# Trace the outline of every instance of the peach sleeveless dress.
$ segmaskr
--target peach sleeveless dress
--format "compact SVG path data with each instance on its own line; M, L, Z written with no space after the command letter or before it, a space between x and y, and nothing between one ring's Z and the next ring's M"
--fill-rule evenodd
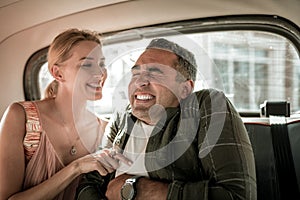
M24 182L23 189L26 189L39 184L52 176L66 166L63 163L60 159L47 136L41 125L37 105L33 102L18 102L24 107L26 114L26 134L23 143L25 155L26 165ZM74 199L78 182L81 177L78 177L62 192L55 198L57 200L68 199Z

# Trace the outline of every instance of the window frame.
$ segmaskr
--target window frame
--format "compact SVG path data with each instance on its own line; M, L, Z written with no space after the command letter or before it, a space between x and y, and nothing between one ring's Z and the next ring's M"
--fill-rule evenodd
M163 30L170 29L184 34L226 31L238 31L245 30L249 31L253 30L258 31L263 31L273 33L281 36L289 40L294 46L297 51L298 57L300 53L300 28L292 22L284 18L273 15L232 15L230 16L223 16L186 20L152 25L113 32L105 33L101 34L104 45L124 42L137 39L141 37L165 36L170 34L164 32L156 33L144 33L142 28L163 28ZM36 52L31 56L26 64L23 77L25 100L38 100L42 97L39 90L38 75L39 71L43 64L47 62L47 54L49 46L48 46ZM258 116L260 113L250 113L241 113L242 116ZM132 31L127 33L127 31L136 29L140 31L136 34L132 34ZM125 33L117 34L121 32Z

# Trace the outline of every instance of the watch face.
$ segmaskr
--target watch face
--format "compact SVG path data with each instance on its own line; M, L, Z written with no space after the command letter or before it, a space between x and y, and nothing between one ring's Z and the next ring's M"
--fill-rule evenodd
M126 183L122 188L121 193L122 199L130 200L134 198L135 192L135 191L132 184L128 183Z

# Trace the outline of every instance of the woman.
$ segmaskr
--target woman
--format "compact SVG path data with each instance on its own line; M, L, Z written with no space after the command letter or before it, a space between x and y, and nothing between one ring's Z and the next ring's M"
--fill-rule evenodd
M46 98L40 101L28 102L17 102L10 105L2 119L0 133L0 199L73 199L81 174L96 170L102 175L112 172L118 165L117 159L109 154L110 150L105 150L97 154L89 154L95 151L100 141L106 122L97 118L85 108L87 100L98 100L102 98L102 88L107 76L100 41L96 33L75 29L70 29L60 34L53 40L48 53L48 62L49 70L54 79L47 90Z

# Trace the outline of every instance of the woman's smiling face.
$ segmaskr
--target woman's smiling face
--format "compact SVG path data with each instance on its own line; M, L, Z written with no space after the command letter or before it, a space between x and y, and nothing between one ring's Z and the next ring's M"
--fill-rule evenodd
M91 41L81 41L71 49L71 57L63 63L61 69L65 80L64 84L68 87L70 92L73 92L73 96L78 97L78 95L88 100L98 100L102 98L102 89L105 81L107 77L107 72L104 64L105 59L103 55L101 47L98 43Z

